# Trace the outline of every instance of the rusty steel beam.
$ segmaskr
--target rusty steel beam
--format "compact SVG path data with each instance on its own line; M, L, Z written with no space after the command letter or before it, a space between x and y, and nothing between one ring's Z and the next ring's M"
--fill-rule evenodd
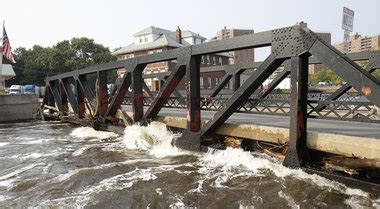
M62 103L62 110L63 108L62 112L64 116L67 116L69 111L68 102L67 96L64 90L64 87L62 83L58 81L59 91L59 95L61 99Z
M289 141L289 145L288 152L283 162L283 165L294 168L301 167L305 162L309 160L308 152L306 147L307 133L307 111L308 89L308 58L309 54L303 54L303 55L291 58L290 62L291 74L291 89L290 118Z
M80 87L83 91L84 95L88 102L92 112L96 111L95 110L94 99L95 101L95 94L91 88L87 80L86 75L81 75L76 78L76 79Z
M80 85L78 80L75 80L76 95L77 105L77 116L79 119L83 119L85 116L86 111L85 106L85 97L84 92ZM90 109L89 111L91 111Z
M219 111L214 115L213 119L208 122L201 130L201 136L206 136L211 134L231 116L235 110L243 104L256 89L260 87L263 82L281 65L285 58L277 59L271 54L263 63L239 88Z
M144 81L143 80L142 73L145 67L145 64L144 66L140 66L138 65L131 73L131 90L132 88L131 96L132 104L133 116L133 120L134 122L138 122L142 119L144 114L143 95L143 85Z
M151 91L147 85L145 81L143 81L143 89L150 98L153 98L154 96Z
M108 110L108 102L109 98L107 90L107 72L105 71L98 71L97 74L98 78L97 79L96 86L97 98L97 115L101 117L105 117Z
M127 70L126 68L126 72L125 72L123 77L118 84L116 88L117 88L115 93L109 105L106 115L114 117L118 109L121 108L121 105L124 100L126 93L127 93L131 83L131 70Z
M67 77L66 79L61 79L60 82L62 86L66 96L67 96L68 102L70 103L71 107L75 114L77 114L77 102L76 98L75 93L74 93L69 81Z
M54 100L59 111L62 116L63 114L63 110L62 101L60 96L59 85L58 80L54 80L56 81L50 81L49 83L49 87L52 93Z
M168 78L165 83L160 89L146 112L143 118L144 121L148 121L154 119L172 93L185 74L186 68L183 63L177 63L177 64L173 70L172 70L171 74Z
M200 68L201 56L192 56L186 66L186 79L187 101L187 129L192 132L198 132L201 127L201 122L200 93Z

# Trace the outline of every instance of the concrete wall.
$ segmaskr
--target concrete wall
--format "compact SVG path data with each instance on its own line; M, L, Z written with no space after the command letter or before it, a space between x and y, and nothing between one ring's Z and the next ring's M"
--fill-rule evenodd
M1 95L0 98L0 122L8 122L20 120L28 120L36 118L38 109L38 95L36 94L23 94L21 95Z

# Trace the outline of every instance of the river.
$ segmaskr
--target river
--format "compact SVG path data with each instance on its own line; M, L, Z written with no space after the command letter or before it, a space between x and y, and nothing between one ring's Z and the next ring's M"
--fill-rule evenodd
M251 208L280 208L367 207L380 207L380 200L360 190L349 188L339 183L331 181L316 175L309 175L300 170L285 168L277 161L259 153L246 152L240 149L215 150L204 153L185 151L171 146L171 141L179 135L168 131L164 124L154 122L146 127L135 125L126 128L123 136L107 132L96 131L88 127L80 127L58 122L30 121L17 123L0 124L0 208L8 207L89 208Z

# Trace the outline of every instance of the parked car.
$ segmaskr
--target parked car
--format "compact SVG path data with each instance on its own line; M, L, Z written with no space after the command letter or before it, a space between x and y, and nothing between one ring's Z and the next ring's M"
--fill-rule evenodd
M38 94L39 90L39 87L35 85L25 85L25 88L24 93L27 94Z
M10 91L9 94L23 94L24 92L24 87L21 85L13 85L10 87Z

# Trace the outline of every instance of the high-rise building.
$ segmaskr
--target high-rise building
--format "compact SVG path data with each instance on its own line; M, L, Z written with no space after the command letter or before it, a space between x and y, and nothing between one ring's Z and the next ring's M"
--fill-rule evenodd
M359 52L373 50L379 50L380 48L380 35L370 36L372 37L364 36L361 35L357 33L355 34L350 36L349 41L349 45L348 52ZM338 50L343 51L343 43L339 43L334 45Z
M208 41L214 41L226 39L249 34L253 34L255 30L243 29L238 29L228 28L224 27L223 29L219 30L215 36ZM231 57L230 62L230 64L233 64L245 62L254 62L254 49L244 49L246 50L241 50L230 52Z

